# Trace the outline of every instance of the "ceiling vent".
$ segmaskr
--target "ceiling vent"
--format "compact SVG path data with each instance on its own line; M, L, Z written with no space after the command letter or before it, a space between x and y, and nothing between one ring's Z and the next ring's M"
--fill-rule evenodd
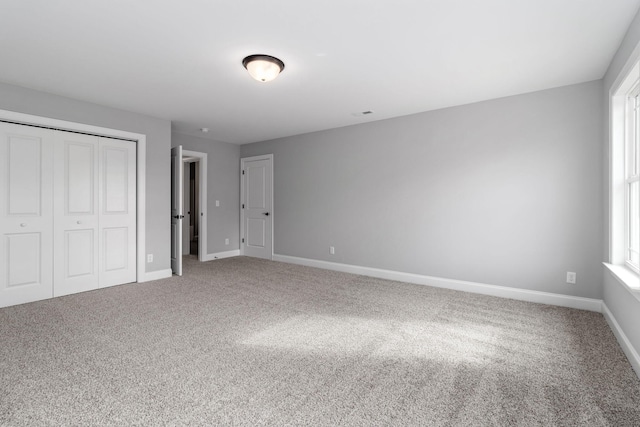
M368 111L356 112L358 113L353 113L354 116L363 116L372 115L374 112L370 110L366 110Z

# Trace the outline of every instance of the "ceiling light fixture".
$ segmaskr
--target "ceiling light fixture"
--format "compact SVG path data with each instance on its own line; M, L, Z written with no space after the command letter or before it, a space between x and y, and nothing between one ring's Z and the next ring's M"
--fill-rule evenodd
M275 79L284 68L285 66L281 60L272 56L260 54L246 56L242 62L243 66L247 69L248 73L256 80L263 82L268 82Z

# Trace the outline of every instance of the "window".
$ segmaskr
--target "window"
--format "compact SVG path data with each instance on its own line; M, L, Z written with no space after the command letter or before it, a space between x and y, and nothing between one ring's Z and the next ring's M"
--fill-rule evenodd
M640 220L640 182L639 178L640 156L640 83L637 79L626 97L625 120L626 124L625 141L625 236L625 263L635 271L639 272Z
M614 275L632 291L640 300L640 120L640 44L633 60L612 86L610 94L610 230L609 262L605 264Z

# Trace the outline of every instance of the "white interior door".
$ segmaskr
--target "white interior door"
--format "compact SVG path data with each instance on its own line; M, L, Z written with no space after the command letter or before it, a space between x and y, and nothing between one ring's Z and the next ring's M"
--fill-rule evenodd
M96 289L99 288L99 138L95 136L57 131L55 135L54 166L54 296L58 296Z
M53 246L52 179L53 131L39 128L0 123L0 307L18 304L52 297Z
M272 226L273 222L272 199L272 155L242 159L242 180L242 204L241 208L242 216L241 245L244 255L261 258L272 259Z
M184 178L182 152L182 146L171 148L171 243L171 268L174 275L182 276L182 222L184 217L183 208L183 180Z
M134 142L104 138L99 138L99 209L99 287L106 287L136 281L136 146Z

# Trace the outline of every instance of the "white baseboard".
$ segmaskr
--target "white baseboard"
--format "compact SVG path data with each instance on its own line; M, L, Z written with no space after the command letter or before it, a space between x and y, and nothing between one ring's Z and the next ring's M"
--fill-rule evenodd
M239 256L240 254L240 250L238 249L239 250L234 250L228 251L209 254L207 254L203 257L203 261L211 261L213 260L226 258Z
M579 297L507 287L450 279L420 275L416 274L359 266L295 257L291 256L274 254L273 261L284 262L362 275L390 280L398 281L481 294L525 301L599 312L602 312L602 300Z
M172 269L165 269L167 270L162 270L145 273L141 279L137 281L141 283L154 280L158 280L171 277L172 275ZM208 261L232 257L241 255L239 249L230 251L208 254L203 257L203 261Z
M627 337L613 315L604 302L602 303L602 313L609 325L628 359L639 378L640 378L640 356Z
M172 270L170 269L164 269L166 270L161 270L150 272L145 273L142 278L138 280L139 283L168 278L172 276Z

